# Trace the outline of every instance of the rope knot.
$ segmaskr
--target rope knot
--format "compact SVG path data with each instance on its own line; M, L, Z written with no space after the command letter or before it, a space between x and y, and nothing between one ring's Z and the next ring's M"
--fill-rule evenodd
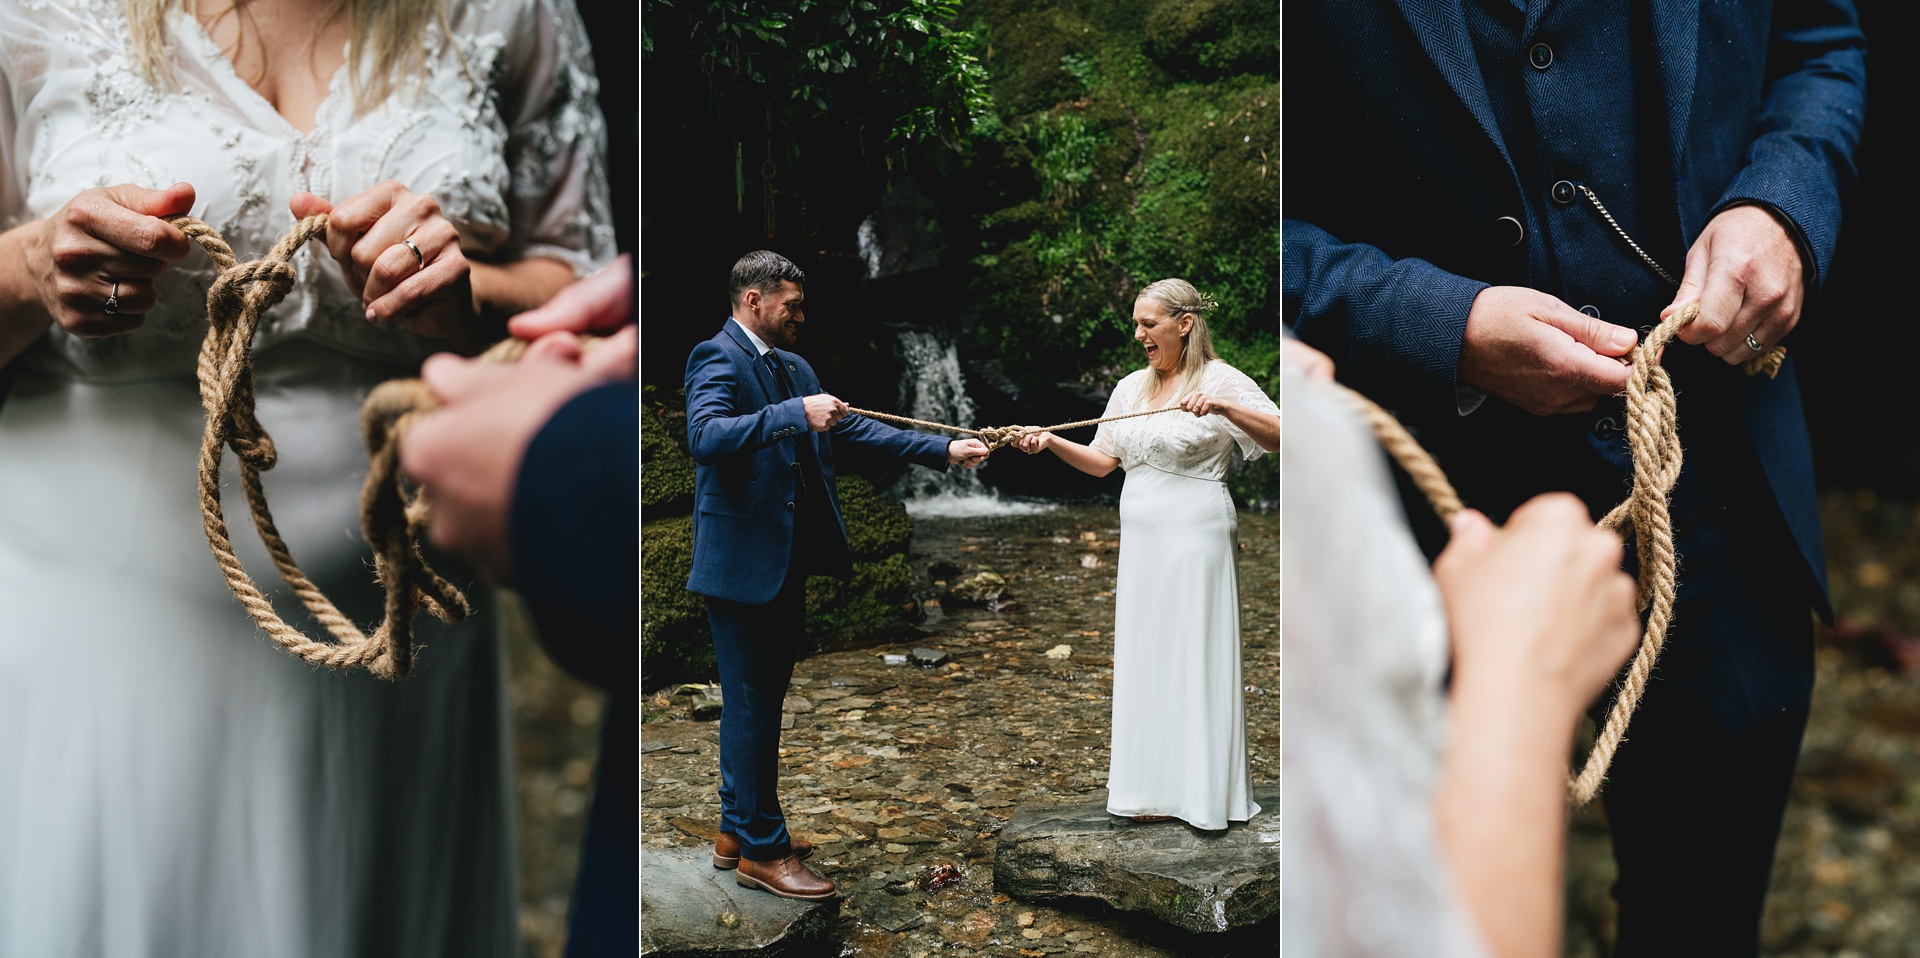
M978 438L986 444L990 452L1019 441L1030 433L1029 427L1020 426L1003 426L999 427L986 427L978 430Z
M243 304L256 310L263 310L280 301L292 290L297 280L297 272L290 263L272 259L257 259L222 270L211 285L208 294L210 304ZM236 313L226 309L211 309L214 320L238 318Z

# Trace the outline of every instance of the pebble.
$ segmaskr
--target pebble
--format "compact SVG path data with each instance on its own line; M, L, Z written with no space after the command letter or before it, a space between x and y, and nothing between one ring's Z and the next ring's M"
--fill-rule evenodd
M1001 616L952 606L914 646L948 655L937 669L891 669L874 649L817 654L800 661L786 703L794 725L782 734L781 793L790 831L821 846L810 864L840 885L845 904L836 934L860 955L1047 954L1076 950L1118 958L1178 958L1207 952L1171 932L1148 941L1130 920L1013 901L992 886L994 839L1018 804L1068 799L1104 786L1111 707L1104 683L1111 674L1113 608L1090 593L1112 588L1110 551L1106 574L1080 576L1075 552L1059 549L1049 539L1116 525L1112 507L1068 506L1046 515L998 520L917 520L915 553L972 572L989 562L1024 602ZM671 823L676 818L710 829L718 818L716 729L673 708L645 727L642 764L642 836L647 846L703 844ZM1277 675L1256 674L1278 660L1278 517L1242 513L1239 535L1252 543L1239 564L1247 683L1277 688ZM1279 696L1247 697L1249 756L1256 784L1273 782L1279 770ZM929 867L944 860L966 866L961 881L931 894L917 884ZM1046 651L1068 644L1077 683L1050 678ZM990 530L965 554L955 548L960 535L976 536ZM1042 932L1039 939L1016 936L1014 929Z

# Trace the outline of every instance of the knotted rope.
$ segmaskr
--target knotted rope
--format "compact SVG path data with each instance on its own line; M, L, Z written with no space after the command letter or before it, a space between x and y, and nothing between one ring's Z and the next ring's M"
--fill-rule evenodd
M849 412L893 423L948 431L977 437L987 445L989 452L1018 441L1027 436L1044 432L1053 432L1167 412L1182 408L1177 404L1160 408L1043 427L1023 426L986 427L977 429L933 422L853 407L849 407Z
M1568 778L1569 793L1577 805L1585 805L1597 795L1661 651L1671 619L1677 584L1677 563L1669 505L1671 491L1679 475L1683 452L1677 432L1677 409L1670 376L1656 358L1681 329L1699 315L1697 302L1677 309L1628 354L1632 365L1626 396L1627 431L1634 467L1632 490L1628 498L1613 508L1598 524L1636 542L1638 609L1647 616L1640 648L1619 680L1619 690L1582 768ZM1350 388L1335 387L1425 495L1443 522L1450 523L1464 505L1436 462L1391 414ZM1777 346L1741 365L1747 375L1777 376L1786 352Z
M288 653L313 664L338 668L364 667L384 679L406 676L413 661L412 619L421 606L447 623L460 621L471 611L462 592L428 567L416 544L427 514L425 501L402 485L398 462L398 438L416 416L439 405L429 390L417 379L388 381L373 390L362 407L362 432L371 465L360 497L363 531L375 551L375 574L385 591L384 620L370 633L362 633L300 569L274 523L260 477L278 461L274 443L257 418L250 345L262 315L286 296L298 279L290 260L304 243L324 232L328 218L323 214L303 219L262 258L239 263L225 239L205 223L184 214L167 219L206 251L220 271L208 291L209 328L198 358L197 377L207 420L199 457L199 488L204 526L210 548L231 589L258 627ZM314 641L281 619L245 570L235 552L222 511L219 472L225 448L231 448L239 460L242 488L259 534L281 576L334 641ZM526 345L509 339L488 350L481 359L498 361L516 360Z

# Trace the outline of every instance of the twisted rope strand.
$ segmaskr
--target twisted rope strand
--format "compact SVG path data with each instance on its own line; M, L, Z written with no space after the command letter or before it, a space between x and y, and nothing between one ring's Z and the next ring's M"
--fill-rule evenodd
M385 590L384 621L364 635L301 570L272 517L260 475L278 461L273 441L257 418L250 345L262 315L285 297L298 279L290 261L302 245L325 232L326 215L304 218L261 259L241 263L220 233L191 215L167 218L207 252L219 271L207 294L209 327L198 357L197 377L207 420L199 456L198 481L204 527L211 551L230 588L257 626L289 654L313 664L336 668L364 667L382 678L397 679L408 674L415 654L411 621L420 606L444 620L457 623L470 611L463 594L429 567L416 544L426 516L425 501L404 491L398 467L397 438L417 414L438 405L418 379L382 384L363 408L362 430L371 466L362 494L362 529L375 550L375 574ZM282 619L237 558L221 506L220 466L227 447L239 458L241 484L253 521L278 572L333 641L314 641ZM524 343L488 351L492 361L518 357Z
M849 412L892 423L942 430L978 437L988 446L989 452L1018 441L1026 436L1046 432L1053 432L1178 410L1180 406L1176 404L1160 408L1043 427L1011 426L973 428L950 425L853 407L849 407Z
M1627 432L1634 465L1632 492L1598 524L1634 541L1637 558L1638 609L1647 615L1643 637L1636 654L1618 680L1618 689L1604 724L1580 771L1568 775L1569 794L1576 805L1585 805L1596 796L1644 692L1670 626L1677 589L1678 557L1674 549L1669 497L1682 467L1683 451L1678 437L1677 406L1670 376L1657 360L1661 350L1699 314L1696 302L1675 311L1630 352L1631 369L1626 396ZM1445 523L1463 508L1456 491L1433 459L1392 415L1362 395L1336 383L1336 392L1356 411L1419 488ZM1777 376L1786 352L1777 346L1741 365L1747 375Z

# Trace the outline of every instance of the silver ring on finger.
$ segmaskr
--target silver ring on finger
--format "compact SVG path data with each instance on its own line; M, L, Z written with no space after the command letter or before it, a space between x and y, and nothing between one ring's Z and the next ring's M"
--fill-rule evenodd
M415 257L417 262L417 271L423 270L425 265L424 256L420 248L412 242L410 238L404 238L398 242L409 249Z
M1745 337L1745 345L1754 352L1759 353L1765 351L1765 346L1756 339L1752 333L1748 333Z
M106 315L117 315L119 307L118 292L119 281L112 281L112 289L108 298L105 300L103 308Z

